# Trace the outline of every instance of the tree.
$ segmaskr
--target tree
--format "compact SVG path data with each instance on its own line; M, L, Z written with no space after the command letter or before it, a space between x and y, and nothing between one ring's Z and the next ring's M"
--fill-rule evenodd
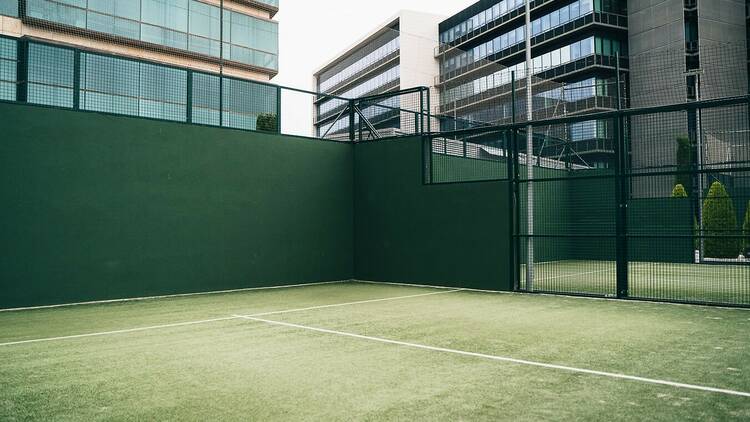
M672 198L687 198L688 196L684 186L681 184L677 184L674 188L672 192Z
M704 241L704 252L706 257L717 258L736 258L740 250L740 246L737 239L721 237L710 237L713 236L722 236L733 235L737 228L737 217L734 206L730 197L725 188L720 182L716 181L711 186L707 197L703 205L703 225L704 231L707 237Z
M749 200L746 210L743 227L743 236L744 246L743 244L744 252L746 253L750 252L750 202Z
M678 136L676 140L677 141L676 164L676 170L679 172L684 172L675 176L675 183L682 186L688 192L692 192L693 187L692 180L692 174L688 173L692 168L694 161L695 154L693 146L690 140L687 136Z
M261 131L274 132L278 132L277 121L277 117L275 114L267 113L263 113L258 116L256 126L256 130Z

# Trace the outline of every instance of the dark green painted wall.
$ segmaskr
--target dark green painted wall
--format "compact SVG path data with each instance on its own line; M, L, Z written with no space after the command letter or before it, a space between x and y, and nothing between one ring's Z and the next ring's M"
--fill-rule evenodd
M177 293L205 291L353 278L353 146L281 136L11 104L0 105L0 308Z
M485 182L458 184L422 185L422 143L419 137L358 144L355 149L355 272L358 279L503 290L510 290L509 269L508 182Z

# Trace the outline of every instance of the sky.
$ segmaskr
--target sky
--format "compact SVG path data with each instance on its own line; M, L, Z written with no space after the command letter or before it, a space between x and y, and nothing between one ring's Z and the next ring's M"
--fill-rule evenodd
M345 49L403 9L428 12L448 17L472 4L477 0L379 0L373 1L351 0L280 0L280 12L274 18L279 21L279 74L271 81L279 85L312 90L312 73ZM311 136L312 96L287 92L282 95L282 132Z

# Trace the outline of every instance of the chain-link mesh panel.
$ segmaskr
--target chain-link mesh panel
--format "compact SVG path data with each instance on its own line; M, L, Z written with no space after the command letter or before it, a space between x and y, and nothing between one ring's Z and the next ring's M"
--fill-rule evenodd
M631 162L629 167L628 218L627 223L630 296L663 300L750 305L750 260L745 255L749 252L745 222L750 220L747 215L750 198L749 172L750 166L750 140L748 107L745 103L718 107L703 107L631 117Z
M425 137L424 154L423 161L426 174L425 179L426 183L431 184L504 180L509 180L509 150L511 131L488 131L447 137L436 135Z
M521 130L517 161L519 165L518 192L518 219L517 240L520 280L519 286L522 290L594 295L614 295L616 291L616 275L615 174L613 169L589 164L575 149L573 141L569 138L562 139L550 134L564 134L574 122L535 127L532 140L533 150L527 149L528 133ZM612 119L599 119L608 124L612 124Z

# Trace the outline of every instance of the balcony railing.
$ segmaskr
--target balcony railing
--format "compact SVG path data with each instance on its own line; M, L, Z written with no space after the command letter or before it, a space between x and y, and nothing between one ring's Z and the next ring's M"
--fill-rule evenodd
M352 75L330 87L324 92L331 93L335 93L346 88L363 76L376 71L391 63L394 60L400 57L400 50L396 50L364 69Z
M569 33L583 28L593 24L609 25L618 27L627 30L627 17L615 14L602 12L593 12L593 13L583 16L575 20L549 30L532 38L532 47ZM471 63L461 68L440 75L435 77L435 85L439 86L443 84L451 82L461 77L467 76L473 72L491 65L497 65L495 62L506 58L525 50L525 44L521 43L510 47L500 52L479 61Z
M525 9L521 7L504 15L497 19L477 28L475 28L470 32L448 43L442 44L435 48L434 57L438 57L481 35L490 30L503 25L525 14Z
M615 68L617 59L613 56L591 55L570 63L556 67L545 72L535 75L535 79L539 81L534 83L536 85L547 82L558 77L569 76L577 72L589 69L596 66L603 67ZM468 107L472 107L484 102L497 99L505 95L509 95L511 91L511 84L507 83L467 97L440 105L439 110L440 114L450 114L456 109L462 109ZM620 57L620 68L625 71L628 70L628 59L624 57ZM525 85L526 78L522 78L515 82L518 90L522 89Z
M435 85L438 86L452 81L457 78L465 76L477 70L490 66L501 66L494 62L507 58L525 50L525 45L522 43L507 48L486 58L479 61L473 62L461 68L439 75L435 77Z

